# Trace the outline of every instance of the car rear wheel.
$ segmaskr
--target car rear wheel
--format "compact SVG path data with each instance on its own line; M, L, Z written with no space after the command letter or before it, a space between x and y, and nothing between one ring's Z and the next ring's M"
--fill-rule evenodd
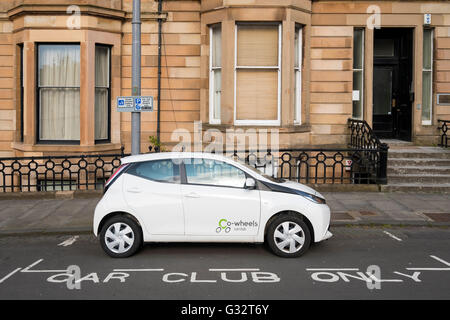
M142 233L139 225L131 218L124 216L115 216L107 221L102 228L100 235L100 240L103 250L110 256L116 258L126 258L136 253L142 244Z
M279 256L287 258L294 258L303 255L309 248L311 241L311 232L306 224L300 216L293 214L284 214L275 218L270 224L267 233L266 241L273 253Z

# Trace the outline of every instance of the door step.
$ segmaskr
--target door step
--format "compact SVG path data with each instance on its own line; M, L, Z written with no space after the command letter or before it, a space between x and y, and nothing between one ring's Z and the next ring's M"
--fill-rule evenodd
M396 191L403 192L449 193L450 193L450 150L434 147L413 146L409 145L400 147L394 144L389 151L388 158L388 185L381 186L381 190L387 192L392 192Z
M441 193L450 194L450 183L440 184L426 184L404 183L392 183L394 184L389 183L388 185L381 185L381 192L408 192L415 193L413 192L430 193Z

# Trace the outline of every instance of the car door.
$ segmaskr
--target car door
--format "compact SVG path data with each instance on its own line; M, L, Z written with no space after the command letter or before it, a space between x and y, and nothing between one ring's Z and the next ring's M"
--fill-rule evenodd
M209 159L184 159L184 174L185 180L181 186L185 216L186 235L199 236L253 236L257 235L260 223L260 191L245 189L246 173L240 169L226 162Z
M184 216L182 199L181 194L181 185L180 168L179 164L174 161L166 159L135 163L126 172L124 178L124 190L125 198L128 204L140 217L143 221L149 233L155 235L184 235Z

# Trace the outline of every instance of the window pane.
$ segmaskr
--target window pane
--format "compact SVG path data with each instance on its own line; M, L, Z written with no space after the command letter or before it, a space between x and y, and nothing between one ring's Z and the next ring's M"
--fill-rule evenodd
M423 74L422 85L423 83L422 94L422 120L425 121L430 121L431 119L431 103L432 77L432 73L428 71L424 71Z
M80 91L76 88L40 88L40 140L80 140Z
M223 162L204 159L190 159L185 165L186 170L187 182L191 184L199 184L206 185L223 186L244 188L246 177L244 172L233 166Z
M40 132L39 136L40 140L80 140L80 49L79 45L39 45L39 96L40 100L39 111L39 124Z
M299 124L301 117L301 97L302 93L301 78L301 73L298 69L295 72L295 97L294 116L294 121Z
M363 58L364 38L364 33L363 29L355 29L354 32L354 40L353 57L354 61L353 62L353 68L356 69L362 69L363 67Z
M213 109L213 118L216 119L220 119L220 113L221 93L221 71L222 70L218 69L213 71L214 76L213 101L214 104Z
M300 44L300 36L301 28L296 28L295 33L294 45L295 51L295 57L294 66L295 68L299 68L300 64L299 62L300 60L300 51L302 48L302 46Z
M212 28L212 38L211 42L212 48L212 67L220 67L221 65L221 28L220 26L216 26Z
M39 86L68 87L80 87L80 49L79 45L39 45Z
M361 71L354 71L353 74L353 118L360 119L362 119L363 107L363 94L362 96L363 88L363 72Z
M110 52L110 48L102 46L96 46L95 65L95 79L97 87L109 87L110 79L110 74L109 76L110 70L109 63L110 59L109 56Z
M248 26L239 25L237 31L237 66L278 66L278 26L274 25Z
M103 46L96 46L95 65L95 79L96 83L95 102L95 140L107 140L109 136L108 128L109 114L110 72L110 48Z
M179 166L171 160L160 160L158 161L154 161L137 163L132 166L127 172L127 173L151 180L160 182L179 183L180 181L180 175Z
M108 112L109 114L108 105L109 107L108 100L108 96L109 96L107 88L96 88L95 101L95 140L105 140L109 138L108 131Z
M423 40L423 69L431 70L432 66L432 40L433 42L432 35L432 30L430 29L424 29Z
M237 120L278 120L278 71L274 70L244 70L237 70L236 101Z

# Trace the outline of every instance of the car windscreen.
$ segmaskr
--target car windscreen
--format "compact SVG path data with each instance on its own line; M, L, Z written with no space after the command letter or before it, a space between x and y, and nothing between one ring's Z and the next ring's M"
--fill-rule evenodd
M280 178L276 178L269 175L263 173L258 169L253 166L246 163L242 161L239 161L239 165L240 164L244 166L248 169L257 174L273 182L277 183L281 183L285 182L285 179Z

